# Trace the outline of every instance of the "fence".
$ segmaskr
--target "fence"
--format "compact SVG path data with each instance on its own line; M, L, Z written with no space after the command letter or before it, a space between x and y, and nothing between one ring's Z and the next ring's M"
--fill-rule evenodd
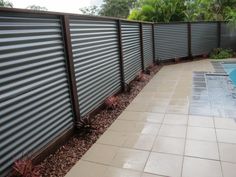
M82 16L78 15L47 12L37 12L13 9L0 9L0 103L1 113L0 176L5 176L13 162L24 154L38 152L60 136L72 130L74 124L78 119L99 107L107 97L123 89L125 84L133 80L138 73L144 70L154 62L177 58L194 56L209 53L211 49L219 46L235 48L236 40L236 32L232 33L224 22L181 23L161 24L145 23L109 18Z

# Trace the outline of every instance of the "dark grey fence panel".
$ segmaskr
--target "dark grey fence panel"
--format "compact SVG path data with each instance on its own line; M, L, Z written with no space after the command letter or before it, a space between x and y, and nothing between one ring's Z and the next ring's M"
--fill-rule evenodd
M43 147L65 131L73 126L73 119L69 91L68 81L66 71L64 49L62 36L61 23L60 19L56 17L49 17L25 16L5 14L0 13L0 86L0 115L1 138L0 147L0 176L5 173L15 160L26 154L34 152Z
M236 50L236 28L233 28L235 27L228 25L230 24L222 23L221 24L221 47L224 48L230 48Z
M150 24L144 24L142 25L143 31L143 46L144 60L144 64L145 68L151 65L152 63L153 65L153 44L152 29L152 25Z
M138 73L142 70L141 55L140 32L140 28L139 23L127 22L122 22L121 26L122 36L123 60L124 58L124 68L125 82L127 82L127 83L134 79L137 74Z
M218 38L217 33L217 24L216 22L208 23L204 22L202 23L191 23L191 45L192 55L195 56L205 54L209 54L209 53L212 49L217 47Z
M105 98L118 91L121 87L120 77L119 52L118 44L117 23L116 21L102 21L86 19L72 18L70 21L70 28L72 41L73 55L78 93L80 108L80 112L82 116L99 106L105 99Z
M156 55L157 59L161 61L162 60L184 57L188 56L188 38L187 40L188 35L187 24L185 23L180 23L178 24L159 24L155 25L155 39Z

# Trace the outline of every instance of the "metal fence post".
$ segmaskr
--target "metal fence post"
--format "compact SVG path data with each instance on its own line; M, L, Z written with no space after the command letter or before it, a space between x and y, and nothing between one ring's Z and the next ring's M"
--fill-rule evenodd
M142 71L145 71L144 58L144 53L143 49L144 51L143 44L143 32L142 23L141 21L139 27L140 25L140 41L141 55L141 59Z
M152 36L153 50L153 63L156 63L155 48L155 25L153 22L152 27Z
M121 25L121 21L119 20L117 20L117 27L118 37L119 53L119 59L120 67L121 83L122 91L125 91L126 84L125 81L124 69L123 54L122 39Z
M218 39L217 44L218 48L222 47L221 46L221 23L219 20L217 23L217 41Z
M191 58L192 58L192 51L191 38L192 37L191 30L191 23L189 22L187 23L188 33L188 57Z
M73 57L72 48L70 32L69 19L69 15L63 15L62 18L63 33L65 49L66 60L67 74L68 72L70 90L71 100L73 109L73 113L75 118L75 123L77 123L78 122L80 118L80 114L78 98L76 82L75 75Z

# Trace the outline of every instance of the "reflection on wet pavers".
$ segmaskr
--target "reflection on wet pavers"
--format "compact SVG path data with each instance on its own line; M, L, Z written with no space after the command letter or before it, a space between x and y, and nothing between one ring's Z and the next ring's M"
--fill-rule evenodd
M236 97L235 88L230 81L228 77L225 73L219 74L212 74L205 72L194 72L193 75L193 81L192 96L190 100L190 104L189 113L193 115L197 115L212 116L219 117L236 118ZM214 67L218 66L218 70L220 68L218 64L217 65L216 62Z
M217 73L226 73L223 66L222 67L221 62L215 61L211 61L212 65L213 65L214 69Z

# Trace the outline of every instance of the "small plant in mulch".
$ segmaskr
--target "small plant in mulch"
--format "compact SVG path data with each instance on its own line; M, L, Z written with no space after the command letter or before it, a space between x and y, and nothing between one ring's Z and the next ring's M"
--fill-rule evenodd
M113 110L117 108L118 106L119 100L118 102L118 97L116 96L112 96L108 97L105 101L105 107L108 109Z
M153 72L154 64L151 65L146 68L145 74L151 75Z
M210 56L207 54L203 54L202 57L204 58L208 58Z
M180 62L180 58L176 57L175 59L175 63L179 63Z
M125 84L124 92L130 94L131 92L131 85L126 83Z
M141 72L136 76L135 81L142 82L144 82L148 80L146 76L143 72Z
M92 119L88 114L88 116L81 118L80 119L77 124L76 126L77 130L78 131L80 135L85 135L91 133L94 129L95 131L95 128L92 121Z
M32 160L32 159L28 157L24 159L20 159L14 162L13 168L12 177L42 177L41 172L41 166L37 165L38 166L33 165Z

